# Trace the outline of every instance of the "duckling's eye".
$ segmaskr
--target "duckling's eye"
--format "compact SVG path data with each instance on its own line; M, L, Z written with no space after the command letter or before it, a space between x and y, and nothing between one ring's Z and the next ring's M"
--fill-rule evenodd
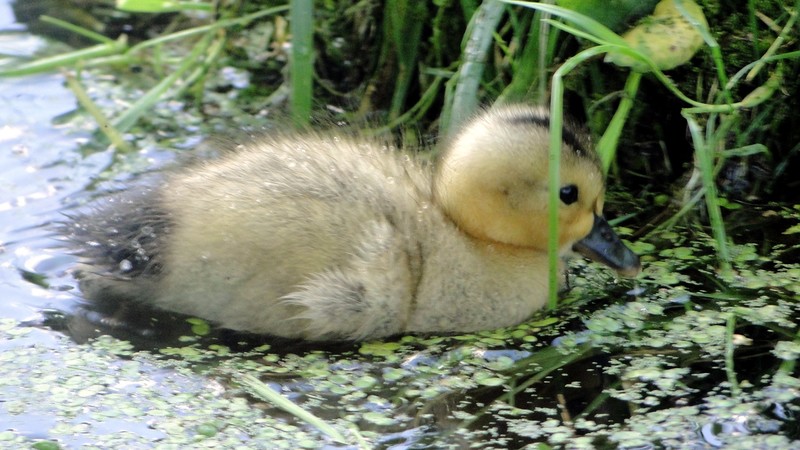
M560 199L564 204L569 205L577 201L578 199L578 193L579 191L577 186L573 185L568 185L561 188L560 191Z

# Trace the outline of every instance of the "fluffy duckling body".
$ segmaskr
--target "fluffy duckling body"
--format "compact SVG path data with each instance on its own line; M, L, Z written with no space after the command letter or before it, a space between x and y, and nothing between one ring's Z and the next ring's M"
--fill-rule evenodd
M255 140L230 154L171 174L159 188L75 221L70 232L73 241L89 242L81 287L87 298L144 301L167 310L203 317L231 329L302 339L366 339L410 332L468 332L517 324L545 305L547 294L547 200L548 116L546 110L520 106L492 110L475 119L447 147L434 171L375 142L318 134L289 135ZM565 129L561 173L560 252L567 255L578 241L590 247L589 252L620 271L638 271L638 258L625 247L601 217L604 186L596 157L578 133Z

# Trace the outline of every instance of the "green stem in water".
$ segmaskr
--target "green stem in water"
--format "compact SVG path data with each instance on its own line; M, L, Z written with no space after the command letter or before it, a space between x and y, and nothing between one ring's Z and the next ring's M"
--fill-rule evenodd
M730 257L727 244L727 240L714 178L714 161L712 149L712 145L704 138L699 125L691 114L685 111L681 114L686 118L695 149L695 153L701 173L702 183L704 187L706 204L713 235L716 243L718 256L722 271L727 272L731 271Z
M734 397L741 393L741 389L738 382L736 375L734 363L734 354L735 346L733 340L733 335L735 330L736 320L735 314L731 312L728 316L726 324L725 357L725 369L731 393Z
M118 150L124 152L130 152L131 148L123 138L121 134L109 121L102 111L92 100L79 81L71 74L67 74L65 78L68 88L72 91L80 105L94 118L98 125L99 129Z

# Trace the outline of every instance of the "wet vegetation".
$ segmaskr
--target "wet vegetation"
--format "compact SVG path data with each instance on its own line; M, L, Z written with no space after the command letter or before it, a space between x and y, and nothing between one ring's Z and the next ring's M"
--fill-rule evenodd
M457 1L217 1L86 1L71 9L58 0L14 2L15 13L34 31L58 40L27 60L7 57L0 68L4 80L59 71L81 107L58 118L59 126L94 133L76 152L84 159L107 155L84 191L64 201L65 210L77 209L182 157L204 136L259 132L286 125L354 127L424 149L483 105L522 101L550 105L556 138L562 112L588 125L610 177L606 213L645 263L643 273L635 280L616 280L608 271L581 260L570 262L569 288L559 294L558 305L516 327L460 336L410 336L357 344L307 344L232 333L197 319L122 305L73 305L48 311L42 323L1 320L3 375L0 390L15 399L0 404L0 443L38 448L141 446L237 446L256 448L649 448L791 448L800 442L800 198L800 25L800 3L773 0L673 2L638 1L542 3ZM19 266L20 280L50 291L75 288L66 267L37 270ZM47 424L31 431L30 422L48 416ZM4 242L0 250L11 253L15 242Z

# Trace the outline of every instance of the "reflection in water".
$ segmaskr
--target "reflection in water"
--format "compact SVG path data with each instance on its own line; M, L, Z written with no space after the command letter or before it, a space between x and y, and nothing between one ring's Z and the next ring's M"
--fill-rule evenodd
M38 311L49 308L68 309L74 300L67 291L75 285L66 271L75 259L56 248L58 243L46 225L60 218L64 203L68 197L81 191L89 181L87 168L96 167L92 161L82 162L77 157L78 140L86 136L51 125L52 118L75 108L74 98L62 85L62 78L55 74L23 79L0 79L0 100L4 106L0 111L0 121L7 131L12 129L19 132L3 134L1 146L12 150L0 152L0 246L0 296L6 300L0 304L0 316L28 320L38 315ZM85 172L86 178L76 177ZM76 166L82 166L82 170L76 170ZM34 274L40 275L38 282Z

